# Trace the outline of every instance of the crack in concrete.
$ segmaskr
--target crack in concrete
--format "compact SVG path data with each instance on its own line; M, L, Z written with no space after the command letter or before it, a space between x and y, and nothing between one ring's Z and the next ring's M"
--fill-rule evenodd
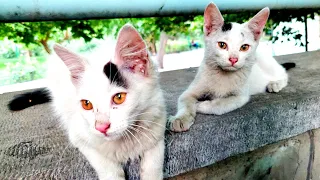
M299 168L302 161L301 159L300 161L300 155L301 143L299 140L299 148L297 154L298 158L297 162L297 166L295 170L294 177L293 175L293 180L297 179L296 178L297 172Z
M313 130L309 130L308 132L310 140L310 152L308 166L307 171L307 175L306 180L311 180L312 178L312 172L314 161L315 147L314 134Z

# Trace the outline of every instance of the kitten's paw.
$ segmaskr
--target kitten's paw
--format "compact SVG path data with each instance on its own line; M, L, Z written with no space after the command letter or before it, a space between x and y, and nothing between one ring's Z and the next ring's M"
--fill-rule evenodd
M171 131L178 132L184 132L188 130L189 130L189 129L194 122L194 117L193 117L189 115L189 116L182 117L170 116L169 119L169 126Z
M269 82L269 84L267 86L267 91L271 93L273 92L276 93L283 89L286 85L285 81L281 80L277 81L273 81Z

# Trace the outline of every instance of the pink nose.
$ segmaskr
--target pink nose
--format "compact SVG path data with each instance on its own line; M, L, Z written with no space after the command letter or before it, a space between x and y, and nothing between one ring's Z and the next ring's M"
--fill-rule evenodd
M107 131L110 127L110 123L103 123L105 124L96 123L95 128L95 129L104 134L106 134Z
M232 66L236 63L238 62L238 58L229 58L230 63L231 61Z

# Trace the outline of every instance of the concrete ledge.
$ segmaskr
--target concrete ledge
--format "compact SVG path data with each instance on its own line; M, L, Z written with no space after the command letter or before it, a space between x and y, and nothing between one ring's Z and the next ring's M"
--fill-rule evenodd
M289 85L279 94L262 94L253 96L251 102L242 108L222 116L197 115L196 122L188 132L176 134L168 132L166 139L167 145L165 164L165 177L172 177L179 174L215 163L234 155L254 150L265 145L289 138L313 129L320 127L320 51L275 57L281 62L295 62L297 67L289 71L290 77ZM16 179L20 177L71 179L89 179L96 178L95 173L83 156L76 149L69 147L62 130L58 127L56 118L52 116L48 104L35 106L20 112L11 113L5 109L5 105L12 97L13 93L0 95L0 112L1 116L0 121L0 179ZM196 73L196 68L161 73L161 83L165 92L168 114L176 114L176 103L179 96L187 87ZM127 168L133 179L138 179L137 175L138 169L134 164Z
M165 169L168 176L169 177L198 168L203 167L237 154L251 151L267 144L273 143L305 132L309 130L320 127L320 51L283 56L275 58L280 62L294 62L298 65L295 69L289 70L290 79L289 84L283 91L277 94L273 94L267 93L253 96L251 102L242 108L222 116L213 116L198 114L195 123L192 127L189 132L178 134L168 135L167 157ZM178 95L186 88L194 76L196 69L190 69L186 70L174 71L162 74L162 82L168 105L168 110L169 114L175 114Z
M315 129L291 138L274 143L273 144L264 146L256 150L242 154L237 155L218 162L214 164L179 175L168 179L169 180L255 180L259 179L272 180L299 180L312 179L319 180L320 176L319 172L320 166L320 161L319 157L320 149L319 145L320 143L320 129Z

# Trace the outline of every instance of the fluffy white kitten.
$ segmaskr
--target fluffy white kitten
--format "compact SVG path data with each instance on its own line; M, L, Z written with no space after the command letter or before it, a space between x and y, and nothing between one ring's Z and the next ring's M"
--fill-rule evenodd
M204 29L205 49L204 58L195 78L186 91L179 97L178 104L178 111L176 115L170 118L171 124L171 130L179 132L188 130L195 120L196 112L220 115L234 110L244 105L249 101L250 95L264 92L267 90L270 92L278 92L287 85L288 79L286 71L272 56L263 54L263 51L257 49L261 35L264 27L269 15L269 8L264 8L258 13L248 22L242 24L234 23L225 23L223 18L219 10L214 3L210 3L206 8L204 14Z
M125 25L119 32L114 55L106 54L98 59L93 59L89 61L59 45L53 46L57 57L51 60L53 64L49 68L49 89L52 96L53 105L57 113L61 116L61 120L68 134L71 143L81 151L96 171L100 179L111 180L125 180L122 164L130 158L141 156L141 168L140 176L142 180L159 180L163 178L164 141L164 135L166 120L166 114L163 96L158 81L158 73L148 54L145 43L137 31L130 25Z

